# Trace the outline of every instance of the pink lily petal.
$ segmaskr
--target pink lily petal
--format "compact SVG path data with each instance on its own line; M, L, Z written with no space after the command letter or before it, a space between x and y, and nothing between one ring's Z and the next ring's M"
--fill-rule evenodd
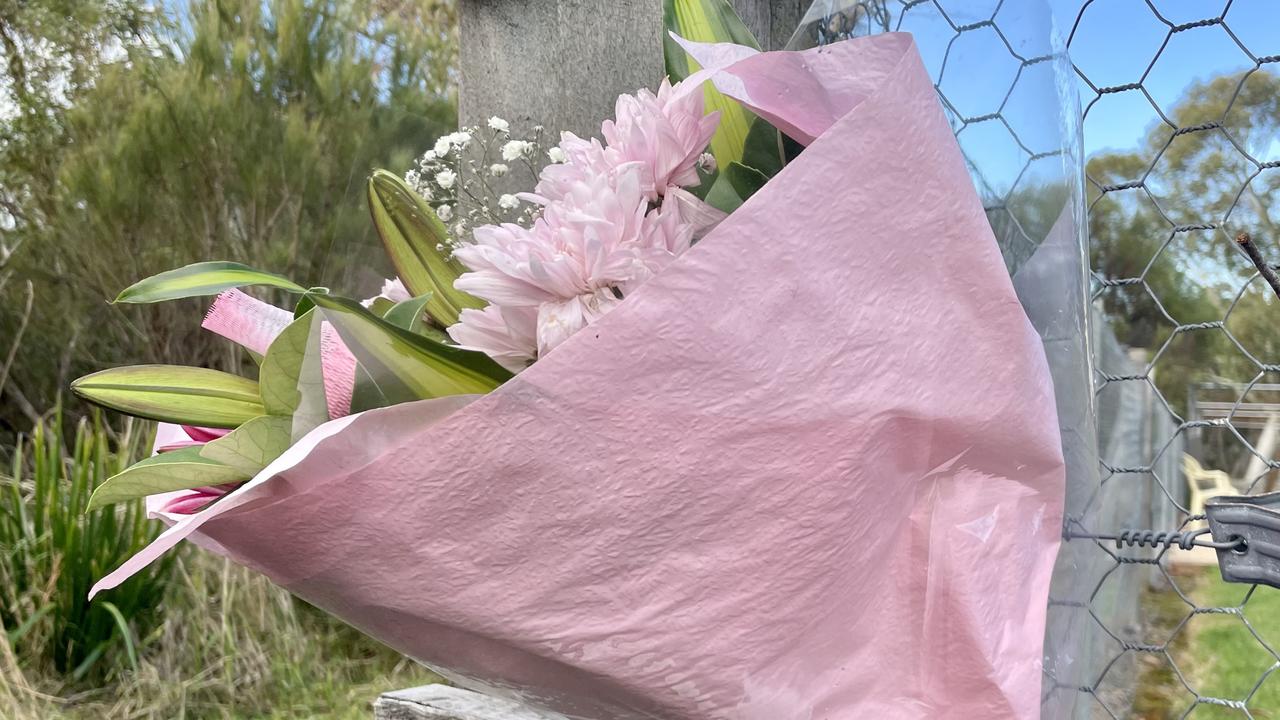
M222 428L211 428L187 425L181 425L183 431L194 441L202 443L212 441L228 434L230 430Z

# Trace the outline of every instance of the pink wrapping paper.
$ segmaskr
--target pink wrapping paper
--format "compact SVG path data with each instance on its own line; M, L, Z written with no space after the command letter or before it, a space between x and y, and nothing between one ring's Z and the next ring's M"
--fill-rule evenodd
M802 155L684 256L591 326L488 396L424 401L343 418L319 427L247 485L199 515L179 519L153 548L99 583L108 588L178 539L188 536L264 573L304 598L458 681L583 719L774 720L885 718L988 720L1038 718L1041 651L1049 577L1060 531L1063 468L1053 394L1041 344L1018 303L966 168L909 35L883 35L837 44L826 58L768 53L741 62L761 64L739 77L726 62L715 81L759 108L775 104L792 83L753 84L758 74L804 72L842 62L871 86L833 99L825 126L811 117L791 124L816 138Z

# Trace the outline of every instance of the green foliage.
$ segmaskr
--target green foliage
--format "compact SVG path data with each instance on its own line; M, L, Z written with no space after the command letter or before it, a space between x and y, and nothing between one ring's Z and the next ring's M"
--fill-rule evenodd
M147 635L156 624L158 605L171 576L175 556L164 558L91 604L87 600L89 584L147 545L162 528L147 519L140 501L87 513L83 512L91 492L109 476L125 468L142 449L142 438L133 424L126 424L124 434L115 439L98 418L77 424L71 448L65 448L59 415L52 423L39 425L16 446L7 474L0 473L0 617L9 647L26 666L54 670L76 684L103 681L136 659L136 640Z
M249 421L226 435L209 442L199 448L198 453L201 458L214 461L235 469L244 475L238 480L245 480L255 475L287 450L293 440L291 433L292 418L285 416L263 416ZM206 481L206 485L215 483Z
M356 401L380 406L459 394L486 394L511 377L511 373L482 353L461 349L397 327L349 299L319 295L312 298L358 360L357 395L368 399L353 399L353 410L365 407Z
M288 325L271 344L261 365L259 387L264 408L268 414L290 418L287 435L295 440L329 419L325 395L321 355L319 318L317 313L309 311Z
M426 312L442 328L456 323L461 309L485 307L483 301L453 287L453 283L464 269L460 262L452 257L447 230L429 205L401 179L384 170L378 170L369 178L368 201L373 222L399 277L413 295L426 298Z
M135 283L119 293L115 303L151 303L191 297L201 297L219 294L225 290L253 285L263 285L297 293L305 293L306 289L281 276L256 270L243 264L223 261L203 261L153 275Z
M760 45L739 17L729 0L664 0L664 32L673 32L686 39L701 42L730 42L760 49ZM720 124L711 142L711 151L720 167L743 160L744 147L755 117L738 102L721 94L710 82L703 87L707 112L720 111ZM673 83L683 79L700 68L669 35L664 34L664 54L667 73Z
M85 509L91 511L117 503L171 491L234 482L243 482L251 477L237 469L204 457L200 447L188 447L148 457L107 479L93 492Z
M1101 193L1090 185L1091 264L1098 277L1108 279L1141 278L1145 283L1098 288L1097 301L1122 344L1145 351L1148 359L1161 353L1152 379L1175 411L1186 417L1189 384L1207 381L1249 382L1260 370L1223 331L1173 332L1177 325L1221 321L1236 340L1265 364L1280 360L1280 339L1274 329L1280 305L1260 281L1240 292L1254 268L1235 248L1234 236L1249 231L1274 261L1279 236L1270 208L1280 194L1280 174L1256 171L1236 146L1261 157L1280 132L1280 74L1257 70L1242 82L1239 76L1225 76L1192 85L1170 114L1181 128L1221 121L1225 129L1173 135L1167 126L1157 125L1149 131L1144 150L1101 154L1088 161L1087 174L1101 186L1143 180L1148 188ZM1174 225L1214 224L1216 228L1174 232ZM1153 166L1149 158L1160 156Z
M78 80L65 87L66 101L18 97L23 126L6 126L0 149L3 209L16 223L2 242L13 251L9 270L32 280L36 299L28 331L4 394L23 393L34 408L50 407L71 377L117 364L168 362L236 370L245 358L198 328L198 301L142 307L104 303L134 279L213 256L274 270L311 284L373 290L390 271L370 249L378 242L366 214L363 180L372 168L405 166L426 140L452 127L454 110L446 79L455 54L454 8L449 0L410 0L390 10L378 0L333 3L314 0L231 0L160 6L171 17L105 3L53 1L0 7L0 25L27 38L19 43L48 41L67 52ZM0 337L13 337L21 319L25 288L11 282L0 290ZM21 428L14 402L0 402L0 431ZM91 50L101 44L119 48L116 58L104 61ZM18 68L0 62L10 86Z

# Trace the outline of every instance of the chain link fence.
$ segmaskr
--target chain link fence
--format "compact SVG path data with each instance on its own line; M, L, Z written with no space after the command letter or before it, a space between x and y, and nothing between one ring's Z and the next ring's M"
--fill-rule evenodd
M855 35L899 30L913 32L969 164L1019 294L1045 342L1058 391L1068 478L1064 541L1048 610L1043 709L1044 718L1280 718L1279 590L1221 583L1212 550L1117 548L1115 543L1079 537L1134 528L1170 531L1199 528L1202 498L1226 492L1254 493L1275 490L1280 446L1280 305L1234 241L1249 232L1272 261L1280 260L1280 230L1270 216L1280 191L1280 2L1260 0L1059 0L1051 7L1036 0L818 0L790 46L809 46ZM1085 222L1090 230L1087 257L1078 251Z

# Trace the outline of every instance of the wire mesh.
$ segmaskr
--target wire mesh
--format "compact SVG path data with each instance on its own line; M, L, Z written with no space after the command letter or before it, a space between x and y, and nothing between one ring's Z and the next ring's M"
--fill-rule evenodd
M966 157L1016 285L1018 272L1047 238L1055 219L1083 200L1090 229L1088 284L1090 355L1076 363L1093 374L1088 438L1070 441L1064 420L1069 473L1064 537L1145 528L1167 532L1196 530L1204 497L1219 493L1276 490L1280 433L1280 344L1274 336L1280 306L1233 240L1248 231L1273 260L1280 260L1280 231L1270 213L1280 188L1280 9L1273 0L1061 0L1055 4L1083 110L1079 117L1063 89L1061 46L1049 41L1042 4L1026 0L818 0L790 46L819 44L855 35L904 29L914 34ZM1212 550L1136 549L1079 537L1064 540L1048 610L1043 718L1280 718L1280 659L1266 629L1280 622L1259 616L1273 589L1221 584ZM1081 121L1088 158L1083 199L1071 188L1080 159L1059 132Z
M1273 258L1277 238L1267 212L1280 183L1274 94L1280 12L1246 0L1195 3L1089 0L1078 9L1068 42L1081 86L1085 137L1106 133L1126 116L1147 118L1140 144L1128 150L1099 150L1091 155L1085 174L1090 223L1101 472L1098 490L1083 507L1069 509L1068 527L1108 532L1127 525L1170 530L1199 527L1199 465L1228 469L1236 481L1221 491L1257 492L1274 488L1277 389L1264 381L1276 371L1272 325L1277 303L1233 241L1241 231L1261 236ZM1250 601L1271 588L1224 590L1216 584L1212 553L1201 559L1179 550L1128 552L1095 542L1101 572L1081 585L1088 596L1055 598L1062 612L1086 613L1095 624L1092 659L1065 678L1048 671L1046 704L1076 705L1075 717L1276 717L1278 696L1264 691L1280 657L1250 617ZM1167 688L1152 702L1141 695L1162 679ZM1170 629L1153 608L1173 606L1162 613L1181 617Z

